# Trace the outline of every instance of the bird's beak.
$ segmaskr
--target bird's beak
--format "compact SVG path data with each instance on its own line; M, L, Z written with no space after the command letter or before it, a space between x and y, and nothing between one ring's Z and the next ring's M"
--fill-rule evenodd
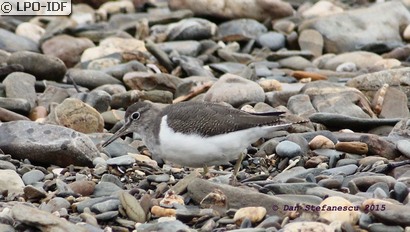
M129 123L126 123L116 132L106 141L100 146L105 147L106 147L118 138L129 133L131 133L126 129L128 129L131 123L131 121L127 122Z

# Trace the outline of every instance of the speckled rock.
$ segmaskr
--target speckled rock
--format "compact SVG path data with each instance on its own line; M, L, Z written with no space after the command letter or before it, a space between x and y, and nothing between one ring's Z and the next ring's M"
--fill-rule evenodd
M85 135L68 128L53 125L43 124L27 121L16 121L14 122L4 123L0 125L0 149L10 154L16 159L28 159L35 163L60 165L64 167L72 164L77 165L83 165L87 166L92 165L92 159L100 155L92 141Z
M46 122L67 127L83 133L103 132L104 122L102 116L93 108L87 104L77 99L67 98L52 111L48 116Z

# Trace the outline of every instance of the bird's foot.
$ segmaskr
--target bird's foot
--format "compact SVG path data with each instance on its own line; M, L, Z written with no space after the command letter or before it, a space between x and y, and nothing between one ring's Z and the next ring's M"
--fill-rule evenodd
M238 182L237 177L236 175L232 175L229 179L229 185L236 187L234 186L240 186L240 182Z

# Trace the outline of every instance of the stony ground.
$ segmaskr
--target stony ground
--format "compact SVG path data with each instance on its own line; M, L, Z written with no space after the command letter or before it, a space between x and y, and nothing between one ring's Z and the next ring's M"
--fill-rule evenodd
M366 1L198 0L83 1L74 1L72 16L66 17L0 17L0 231L227 231L410 231L409 185L410 181L410 70L409 66L410 50L410 1ZM292 126L288 131L279 131L249 147L235 186L229 185L233 165L215 167L204 177L196 170L165 163L154 159L137 135L120 139L103 149L100 144L121 126L125 109L134 102L146 100L166 104L188 101L224 102L234 107L253 112L286 111L286 120L293 121L309 119L309 123Z

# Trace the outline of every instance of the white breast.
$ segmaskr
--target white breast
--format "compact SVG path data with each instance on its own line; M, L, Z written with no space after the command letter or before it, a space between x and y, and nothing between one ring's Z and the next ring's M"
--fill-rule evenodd
M199 167L226 164L232 160L238 159L240 153L252 143L272 131L273 127L269 126L252 128L229 133L210 137L204 137L192 134L189 135L175 132L173 129L168 126L167 120L167 116L164 116L161 121L159 134L160 144L160 155L163 160L177 164L190 167Z

